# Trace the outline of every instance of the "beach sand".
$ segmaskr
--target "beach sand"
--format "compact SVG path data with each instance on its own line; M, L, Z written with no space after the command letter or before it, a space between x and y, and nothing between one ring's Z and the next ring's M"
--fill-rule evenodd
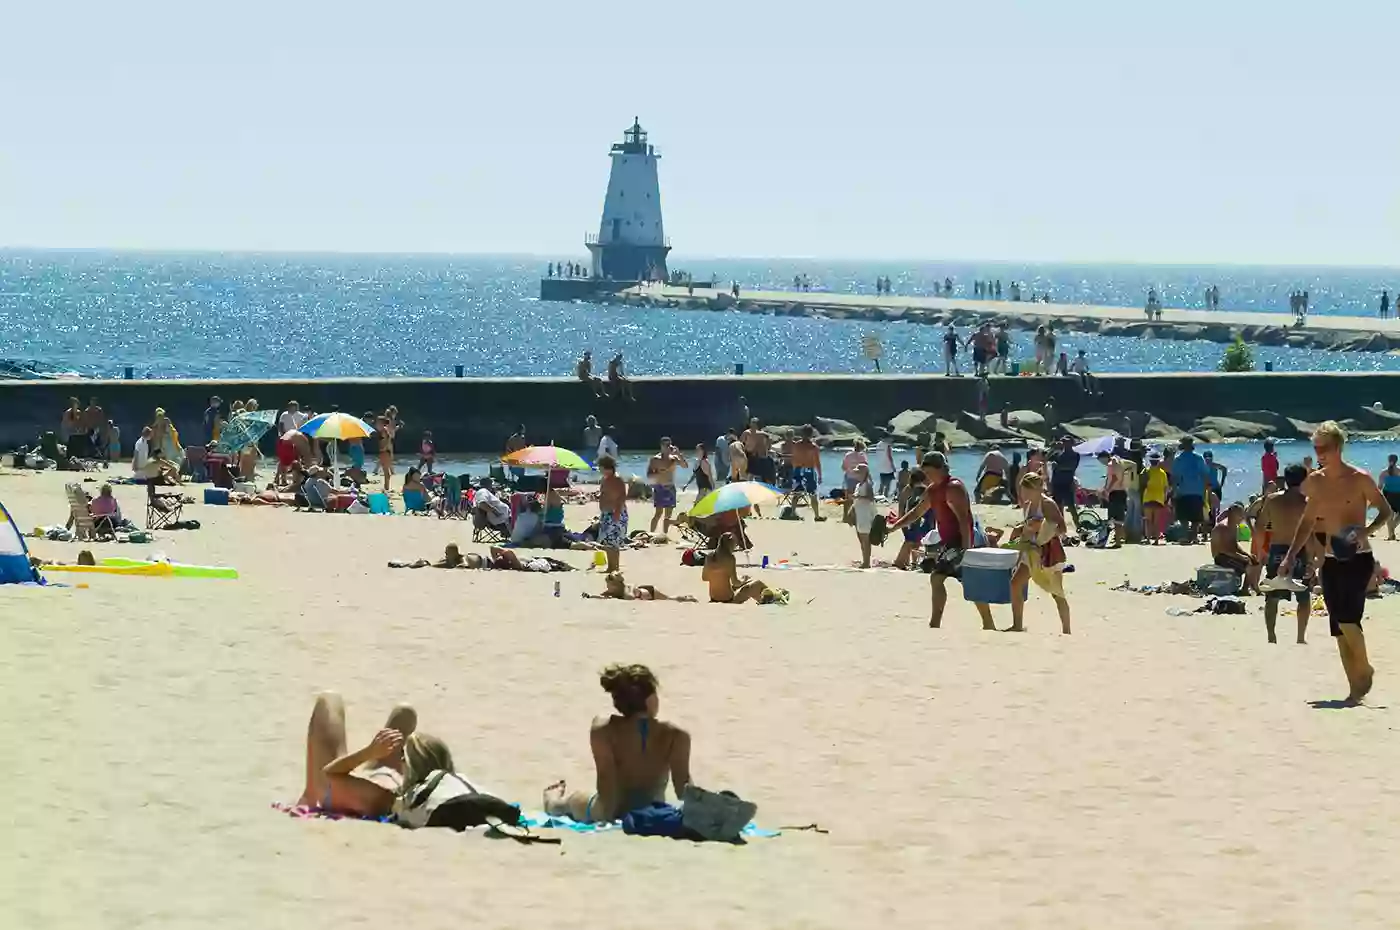
M793 591L790 607L620 603L579 598L603 587L596 573L535 574L387 570L388 558L438 557L446 541L469 542L470 526L433 518L341 516L201 505L186 509L204 528L162 533L152 546L91 545L98 557L163 552L177 562L236 566L240 581L52 575L71 587L0 589L0 720L9 811L0 873L7 927L556 927L1177 926L1296 927L1393 925L1400 910L1400 787L1393 695L1400 665L1396 599L1368 603L1367 633L1379 681L1367 708L1338 710L1309 706L1346 693L1326 618L1315 618L1307 646L1293 646L1291 606L1279 621L1284 645L1266 645L1259 598L1245 617L1167 616L1167 607L1200 602L1111 591L1126 575L1137 583L1189 578L1206 549L1173 547L1071 553L1075 635L1060 636L1051 601L1033 590L1025 635L984 633L955 585L942 631L928 629L928 578L917 573L794 570L754 572ZM609 661L645 661L660 677L662 714L692 730L696 782L756 800L763 827L820 824L829 834L795 831L737 846L566 834L561 848L362 823L294 820L270 808L301 793L307 713L318 689L338 689L348 702L351 748L368 739L396 700L416 704L423 728L447 739L463 772L532 809L549 781L590 785L589 719L610 709L596 673ZM755 556L847 565L858 553L849 527L754 521ZM63 474L0 474L0 496L22 528L64 522ZM682 568L674 546L623 554L628 581L704 596L698 569ZM73 560L82 544L32 541L34 555ZM117 487L125 511L143 521L143 490ZM645 526L650 506L633 504L632 528ZM1400 546L1380 542L1382 562L1400 560ZM560 556L586 567L587 552Z

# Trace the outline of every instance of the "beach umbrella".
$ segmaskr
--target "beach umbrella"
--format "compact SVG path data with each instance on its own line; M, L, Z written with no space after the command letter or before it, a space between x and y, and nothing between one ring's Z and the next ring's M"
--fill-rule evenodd
M313 417L300 427L299 431L311 438L330 441L333 478L333 485L339 487L338 456L338 441L352 439L366 439L375 431L372 427L360 418L340 412L331 412Z
M577 471L592 470L591 466L573 451L550 446L531 446L518 450L503 457L501 461L508 466L520 468L531 467L539 467Z
M1118 434L1114 433L1084 441L1073 447L1073 451L1083 455L1097 456L1098 454L1111 453L1121 438Z
M276 417L275 411L258 411L237 414L225 424L215 445L215 451L232 454L250 445L256 444L272 427Z
M738 510L755 505L770 504L781 499L784 493L778 489L764 483L752 481L742 481L728 484L708 494L696 502L689 511L691 517L707 517L720 513Z

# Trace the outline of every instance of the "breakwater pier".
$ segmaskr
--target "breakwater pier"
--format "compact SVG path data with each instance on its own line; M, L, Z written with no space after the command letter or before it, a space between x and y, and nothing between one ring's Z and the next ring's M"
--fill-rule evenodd
M1100 335L1231 343L1239 335L1247 344L1338 351L1400 351L1400 320L1336 315L1312 315L1301 324L1285 313L1246 311L1161 308L1161 319L1148 320L1143 308L1083 305L952 297L880 296L802 291L741 291L737 298L729 291L710 288L644 284L613 291L603 289L578 298L598 303L632 306L721 311L877 322L906 322L967 328L986 322L1003 323L1012 329L1032 330L1042 325L1053 325L1056 330Z

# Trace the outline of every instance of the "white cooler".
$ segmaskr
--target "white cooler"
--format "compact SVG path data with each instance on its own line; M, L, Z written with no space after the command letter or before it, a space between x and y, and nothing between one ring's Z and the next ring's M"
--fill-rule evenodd
M961 582L965 600L982 603L1010 604L1012 591L1011 580L1020 559L1020 553L1016 550L997 548L976 548L965 551L961 564Z

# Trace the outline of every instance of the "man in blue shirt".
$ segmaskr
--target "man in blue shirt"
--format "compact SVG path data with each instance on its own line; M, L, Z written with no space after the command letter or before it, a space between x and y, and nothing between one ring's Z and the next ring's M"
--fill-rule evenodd
M1172 464L1172 481L1176 520L1189 528L1190 534L1186 541L1189 545L1208 532L1205 522L1205 502L1209 496L1211 470L1203 458L1194 451L1194 440L1190 435L1180 439L1179 450Z

